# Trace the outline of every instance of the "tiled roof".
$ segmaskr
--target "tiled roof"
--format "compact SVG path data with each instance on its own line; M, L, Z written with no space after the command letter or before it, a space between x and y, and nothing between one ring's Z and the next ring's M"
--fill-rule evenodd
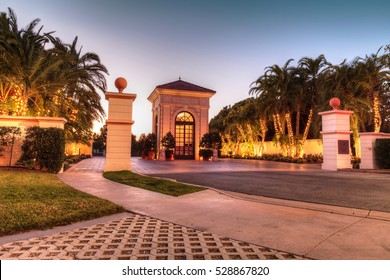
M180 79L179 80L169 83L161 85L159 85L155 88L167 89L184 90L188 91L207 92L216 93L216 91L212 90L193 84L186 82Z

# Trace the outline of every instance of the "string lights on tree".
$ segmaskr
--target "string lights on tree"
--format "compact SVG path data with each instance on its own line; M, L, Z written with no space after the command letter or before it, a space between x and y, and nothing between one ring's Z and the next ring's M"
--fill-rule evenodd
M374 111L374 128L375 132L380 132L381 121L380 117L379 104L379 100L377 96L374 96L374 105L373 103Z
M14 103L15 107L15 109L13 113L14 116L21 116L25 115L27 108L27 101L25 97L23 95L23 91L21 87L17 85L15 85L13 89L13 96L12 94L11 99Z

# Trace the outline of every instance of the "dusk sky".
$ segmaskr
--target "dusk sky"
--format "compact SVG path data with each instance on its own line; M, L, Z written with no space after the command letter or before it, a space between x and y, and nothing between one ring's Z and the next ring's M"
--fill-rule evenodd
M107 77L108 91L115 91L114 80L121 75L127 79L128 86L125 92L138 94L133 111L134 126L133 133L137 135L151 132L151 105L146 99L156 86L177 80L180 75L183 80L217 91L216 95L211 99L210 119L224 107L249 97L248 93L251 83L264 73L264 68L276 64L283 65L290 57L297 61L304 56L315 57L323 53L331 63L341 63L345 58L351 60L357 56L375 53L380 47L390 43L390 1L332 1L214 1L140 0L134 1L50 0L0 0L0 11L5 11L10 6L17 14L20 26L24 26L36 18L40 18L45 31L52 31L65 42L71 43L75 36L79 36L79 46L83 46L83 51L97 53L111 74ZM107 108L107 102L103 101L104 107Z

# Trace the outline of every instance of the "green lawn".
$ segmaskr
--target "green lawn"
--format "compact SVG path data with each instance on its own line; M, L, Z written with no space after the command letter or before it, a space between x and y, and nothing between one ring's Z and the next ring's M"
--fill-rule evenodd
M21 171L6 171L0 170L0 236L36 229L45 229L60 225L64 225L116 213L123 212L123 208L110 202L79 191L74 189L60 181L55 174Z
M179 196L200 191L205 190L205 188L184 184L165 180L153 178L136 174L129 171L119 171L117 172L105 172L103 175L105 178L113 181L131 186L165 194L173 196Z

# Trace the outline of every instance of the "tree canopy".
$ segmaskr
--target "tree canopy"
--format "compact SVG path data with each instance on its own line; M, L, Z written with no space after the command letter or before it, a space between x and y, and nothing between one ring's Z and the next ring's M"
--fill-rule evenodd
M104 92L106 88L106 82L105 75L109 73L106 68L101 62L98 55L90 52L83 53L82 48L77 46L78 40L77 36L70 44L62 42L60 38L54 36L54 32L43 32L43 27L38 27L40 20L35 19L25 27L19 28L16 15L12 9L8 9L8 13L0 13L0 115L64 117L67 121L65 128L66 137L68 141L85 142L92 138L93 121L104 119L105 114L100 102L101 98L98 92Z
M225 149L234 155L239 148L249 155L261 155L263 139L272 139L279 145L286 156L297 157L303 155L303 145L308 138L320 138L321 121L318 115L320 111L330 110L328 103L332 97L339 97L341 101L341 109L352 110L351 124L356 154L360 155L359 132L374 131L390 132L390 97L389 86L390 47L378 49L375 54L367 55L363 58L358 57L349 62L345 61L340 64L332 64L322 54L316 58L303 57L293 66L294 59L289 59L283 66L273 65L265 68L264 74L251 84L249 92L253 97L224 108L210 122L210 131L217 131L223 135Z

